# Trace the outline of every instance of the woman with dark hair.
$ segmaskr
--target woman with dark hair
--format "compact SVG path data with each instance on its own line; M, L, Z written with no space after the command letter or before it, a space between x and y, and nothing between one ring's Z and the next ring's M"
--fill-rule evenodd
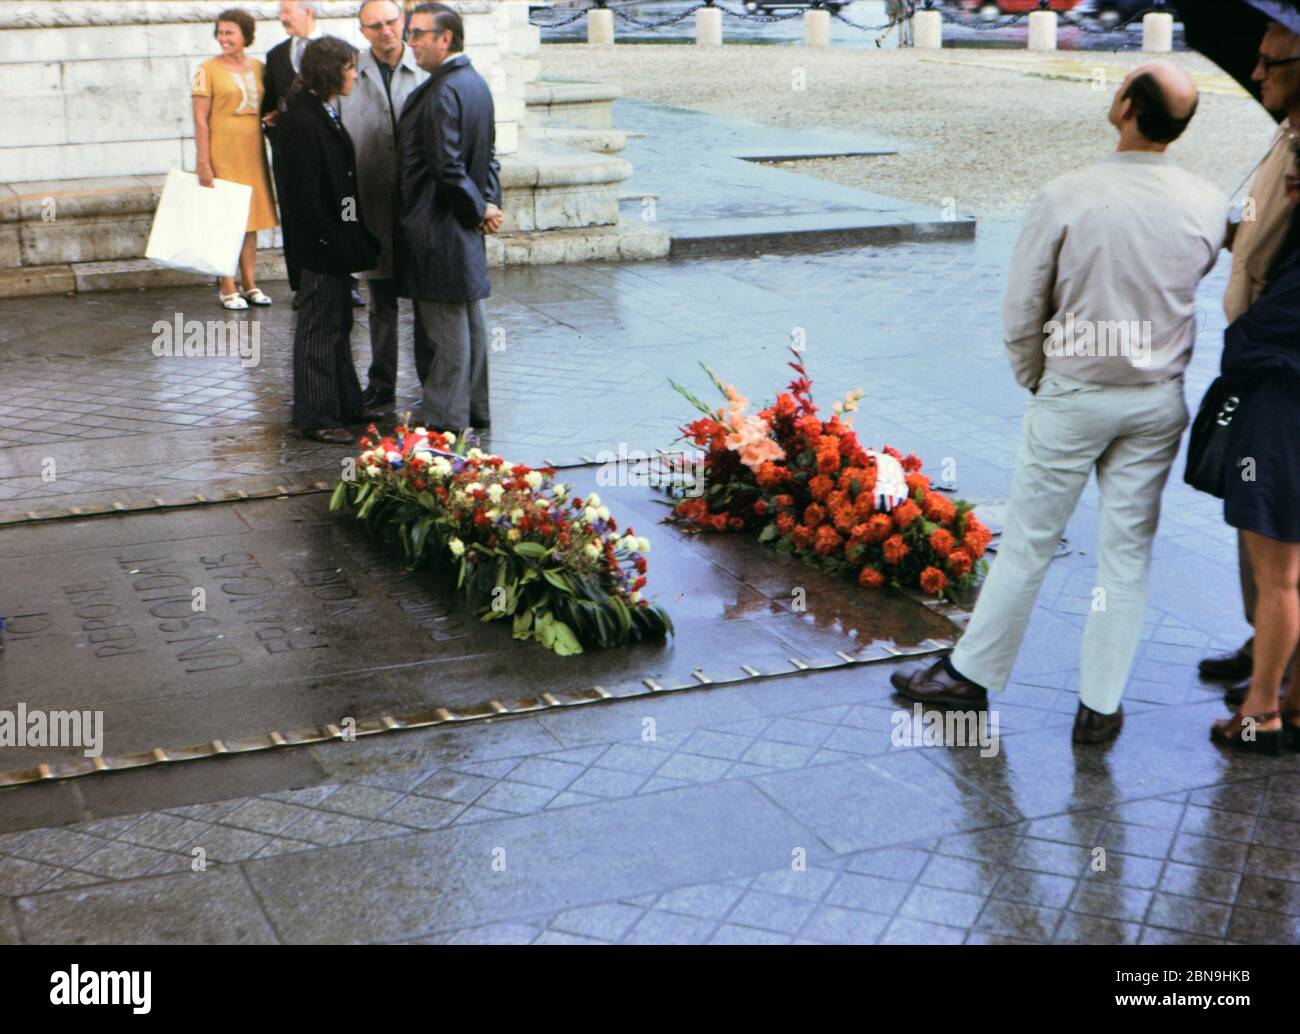
M284 218L291 231L288 237L300 272L299 309L294 341L294 387L293 422L307 438L344 445L355 439L342 425L383 415L364 411L361 391L351 351L350 334L353 323L350 274L375 267L380 246L363 221L358 195L354 147L333 106L336 97L349 95L357 78L357 49L339 38L324 36L307 45L287 110L278 122L277 161L283 162L286 181L294 185L286 195Z
M200 66L193 79L192 94L196 149L196 171L202 186L211 187L215 178L248 185L253 191L239 263L242 289L237 291L233 277L219 280L219 298L226 309L247 309L249 304L264 306L273 303L256 285L256 235L258 230L271 229L277 225L269 172L261 126L261 101L264 71L263 63L246 55L245 49L253 43L256 23L248 12L234 7L219 13L214 34L223 53Z
M1240 401L1226 432L1230 467L1226 474L1225 520L1241 531L1258 589L1253 670L1249 692L1233 717L1215 722L1211 736L1216 742L1276 754L1283 744L1300 750L1300 653L1292 671L1285 698L1279 708L1278 697L1286 666L1300 640L1300 437L1295 433L1300 420L1300 210L1297 206L1288 233L1273 263L1264 294L1227 329L1220 373ZM1292 166L1287 177L1287 198L1294 207L1300 200L1300 137L1292 137Z

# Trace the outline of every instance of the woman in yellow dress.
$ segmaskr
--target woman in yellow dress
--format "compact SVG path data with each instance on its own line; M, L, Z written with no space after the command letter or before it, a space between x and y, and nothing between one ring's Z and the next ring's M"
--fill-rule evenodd
M262 130L260 107L263 85L264 63L247 56L244 49L253 43L256 23L249 13L236 7L218 15L214 34L223 54L202 64L195 75L192 91L196 145L196 171L201 185L211 187L214 177L251 186L252 198L239 264L242 290L237 290L233 277L219 280L219 298L226 309L245 309L250 305L270 305L273 301L256 286L256 231L276 227L277 221Z

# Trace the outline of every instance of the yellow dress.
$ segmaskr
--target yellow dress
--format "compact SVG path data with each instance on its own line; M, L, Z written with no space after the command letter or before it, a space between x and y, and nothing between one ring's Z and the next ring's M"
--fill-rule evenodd
M228 68L220 58L214 58L201 65L194 77L192 96L210 97L212 101L209 119L211 164L216 178L249 185L253 190L246 231L269 229L278 225L261 122L261 106L264 64L256 59L247 58L248 71L240 73Z

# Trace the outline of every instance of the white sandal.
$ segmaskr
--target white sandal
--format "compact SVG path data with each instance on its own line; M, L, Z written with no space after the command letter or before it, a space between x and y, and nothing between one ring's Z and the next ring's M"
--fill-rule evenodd
M219 292L218 296L224 308L228 310L245 310L249 308L248 302L237 292L226 295Z
M255 287L251 291L241 292L244 299L248 302L255 306L269 306L273 304L273 300L259 289Z

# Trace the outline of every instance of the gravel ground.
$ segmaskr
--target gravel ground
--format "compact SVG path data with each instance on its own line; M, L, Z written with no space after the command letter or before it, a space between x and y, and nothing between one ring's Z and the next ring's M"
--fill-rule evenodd
M929 205L953 197L959 209L982 218L1012 218L1028 206L1044 182L1113 149L1115 133L1104 118L1116 84L1145 56L1131 53L1043 54L1003 50L947 52L938 58L911 51L856 52L831 48L814 54L802 47L728 45L708 53L689 45L619 44L610 48L567 44L542 46L542 76L617 83L627 96L780 126L866 132L887 137L905 147L898 156L812 160L786 164L804 173ZM1262 109L1201 56L1187 53L1172 56L1204 83L1199 114L1171 152L1181 163L1230 191L1236 189L1269 145L1274 123ZM1087 77L1104 68L1107 80L1103 90ZM1047 78L1062 75L1083 75L1081 79ZM802 75L806 89L793 88Z

